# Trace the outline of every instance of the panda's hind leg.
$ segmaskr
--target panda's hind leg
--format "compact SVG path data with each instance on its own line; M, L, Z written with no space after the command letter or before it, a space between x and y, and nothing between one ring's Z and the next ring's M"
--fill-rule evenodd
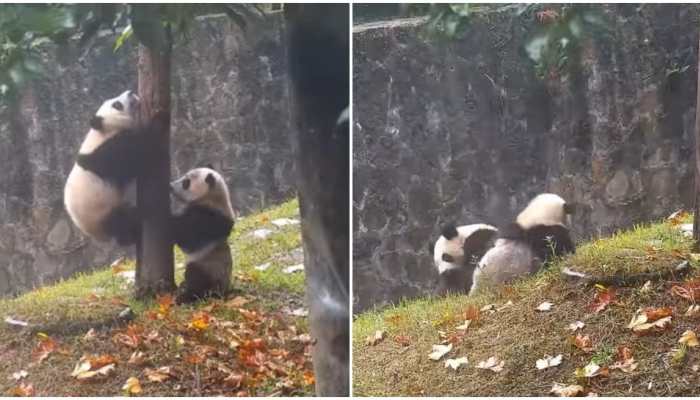
M136 244L140 240L141 232L141 220L137 207L127 204L125 204L113 210L105 221L105 232L111 237L115 239L120 246L127 246Z
M216 277L208 273L206 267L195 262L189 262L186 267L184 280L179 289L179 293L176 300L178 304L193 302L208 297L221 297L225 295L225 290L221 285Z

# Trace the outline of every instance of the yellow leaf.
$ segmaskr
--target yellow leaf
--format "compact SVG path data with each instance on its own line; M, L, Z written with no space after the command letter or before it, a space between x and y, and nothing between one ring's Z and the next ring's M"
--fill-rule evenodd
M127 394L140 394L142 391L141 384L140 386L140 381L135 377L131 377L129 378L128 378L125 384L122 388L123 390L127 392Z
M689 347L694 347L698 346L699 343L696 335L694 331L690 330L686 330L682 335L678 342L681 343L685 344Z

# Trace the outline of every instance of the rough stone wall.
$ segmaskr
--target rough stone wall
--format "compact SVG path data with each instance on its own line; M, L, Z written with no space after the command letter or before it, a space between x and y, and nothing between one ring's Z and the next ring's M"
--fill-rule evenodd
M354 311L432 292L437 280L428 245L438 237L440 225L453 219L460 223L486 222L496 224L508 222L537 192L552 191L580 205L571 227L578 240L667 215L676 208L692 205L695 88L697 71L698 12L687 5L612 5L604 8L613 21L610 34L585 43L579 68L566 77L538 81L522 46L534 21L517 20L507 14L492 16L490 21L474 19L464 40L442 42L426 40L415 25L355 26L354 39L354 274ZM676 67L690 66L684 73L668 73Z
M89 120L104 99L115 96L128 88L136 90L136 46L131 42L117 53L113 52L115 36L107 33L98 38L88 51L79 51L72 46L46 48L48 78L32 82L23 92L19 104L0 109L0 161L4 169L0 177L0 295L14 294L111 261L123 251L86 239L73 225L63 207L63 186L74 161L77 150L87 130ZM173 177L193 167L212 163L224 174L232 192L234 207L243 213L282 201L294 195L295 172L289 137L291 127L288 88L283 40L283 20L278 14L268 17L269 26L246 35L223 17L211 17L200 20L194 27L189 40L175 45L173 66L173 114L172 129Z

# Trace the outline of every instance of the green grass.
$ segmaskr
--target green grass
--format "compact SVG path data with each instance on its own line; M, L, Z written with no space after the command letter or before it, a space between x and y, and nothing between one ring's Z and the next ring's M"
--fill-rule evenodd
M158 331L165 340L144 348L154 365L174 365L182 371L193 371L192 381L183 375L177 384L182 388L176 390L174 384L144 384L144 394L165 396L235 394L235 390L216 384L204 387L195 376L207 372L215 375L217 370L197 369L183 362L183 352L192 351L177 344L177 337L184 335L190 342L216 347L222 345L221 339L232 334L248 337L260 337L273 344L276 340L266 337L289 327L300 333L309 332L306 318L288 316L282 310L304 306L304 271L288 274L282 272L283 267L304 262L298 257L290 257L293 250L298 254L302 245L299 224L277 228L270 221L280 218L299 219L298 200L292 200L238 220L229 239L233 255L232 294L223 300L203 300L193 304L173 307L166 320L152 319L158 307L154 300L140 301L132 298L133 287L107 267L91 272L82 273L52 285L37 289L12 299L0 300L0 319L10 317L30 323L30 328L20 329L0 321L0 396L17 385L6 377L23 368L31 374L27 379L34 385L39 395L113 396L122 394L121 386L129 376L137 376L145 383L142 369L126 365L132 350L113 342L113 335L126 327L127 323L143 327L145 332ZM116 374L99 385L81 383L70 377L70 372L83 353L113 354L120 360ZM301 374L310 367L310 359L304 348L290 344L290 357L296 357L297 368L288 376L297 386L284 392L275 386L277 379L262 382L248 389L248 395L290 394L311 394L313 387L305 383ZM186 328L194 313L206 311L218 321L225 321L229 324L249 324L249 327L233 330L215 324L204 334L191 338ZM50 360L37 365L32 362L31 354L37 342L36 333L45 333L58 341L64 350L51 356ZM241 295L251 301L242 308L261 314L263 323L251 322L238 308L226 306L226 301ZM176 282L181 282L184 272L184 254L175 248ZM98 342L86 343L82 338L89 329L96 329L99 338ZM253 230L267 228L274 232L264 240L252 236ZM134 315L127 321L117 315L128 306ZM254 267L270 261L271 265L266 271L257 271ZM128 270L134 268L134 262L130 260L123 265ZM220 351L230 351L228 340ZM223 359L235 363L229 355Z
M675 346L680 335L689 328L698 331L698 320L682 316L690 303L669 293L672 281L653 282L651 291L641 291L641 286L618 288L617 302L598 314L587 309L597 289L576 286L565 282L559 272L566 267L598 276L621 275L660 271L676 265L690 256L691 242L668 222L636 226L628 231L580 245L574 255L563 259L536 275L472 297L457 295L441 298L432 297L403 301L391 307L361 313L353 321L353 376L354 394L361 396L451 395L456 396L547 396L554 382L571 384L580 383L589 391L608 396L640 396L699 395L698 376L690 367L700 362L699 350L691 348L684 363L679 368L668 368L667 355ZM626 327L638 307L672 307L674 314L672 327L661 335L635 336ZM610 377L580 381L573 375L576 369L584 366L592 359L611 365L619 345L629 346L640 367L631 373L611 371ZM435 362L428 358L432 346L444 340L446 335L455 346L444 359L466 356L469 361L468 367L455 371L444 367L444 361ZM571 344L572 333L565 328L577 319L587 324L580 333L591 336L595 351L586 354ZM505 305L509 300L513 305L493 313L483 311L462 337L455 328L485 304ZM496 373L475 368L477 363L495 355L505 362L504 372ZM535 368L536 361L546 355L564 354L562 366L540 371ZM386 338L375 346L367 345L366 338L378 330L386 331ZM542 313L534 309L545 300L554 304L552 311ZM687 280L698 275L695 266ZM409 341L408 347L398 343Z

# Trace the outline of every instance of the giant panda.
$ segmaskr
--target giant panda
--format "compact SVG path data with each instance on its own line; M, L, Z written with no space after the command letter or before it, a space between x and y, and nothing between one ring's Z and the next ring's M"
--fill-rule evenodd
M171 219L171 229L174 243L180 247L186 256L185 278L179 289L176 301L180 303L190 302L208 296L222 296L229 290L232 267L232 254L227 240L234 225L234 214L227 185L222 176L210 166L190 170L183 176L171 183L171 192L176 199L184 203L184 210L173 215Z
M490 247L497 234L497 229L491 225L483 224L474 224L458 226L452 223L442 227L440 236L433 246L433 260L439 275L438 294L443 295L449 293L467 293L472 283L472 275L477 262Z
M145 166L149 149L148 140L148 131L155 129L166 129L169 115L163 112L157 114L148 126L141 130L137 125L136 116L139 97L131 91L127 90L118 96L104 101L90 121L90 128L79 149L76 161L67 179L64 191L64 205L71 219L82 232L94 239L101 241L115 240L120 245L124 246L133 244L139 239L140 223L135 207L127 202L126 197L127 186L131 184Z
M475 294L481 287L491 284L499 284L511 281L516 278L537 272L543 264L555 257L575 252L575 245L571 238L569 230L565 223L567 216L573 213L573 207L557 194L545 193L536 196L518 216L514 222L499 231L499 237L491 248L483 255L473 273L472 284L469 294Z

